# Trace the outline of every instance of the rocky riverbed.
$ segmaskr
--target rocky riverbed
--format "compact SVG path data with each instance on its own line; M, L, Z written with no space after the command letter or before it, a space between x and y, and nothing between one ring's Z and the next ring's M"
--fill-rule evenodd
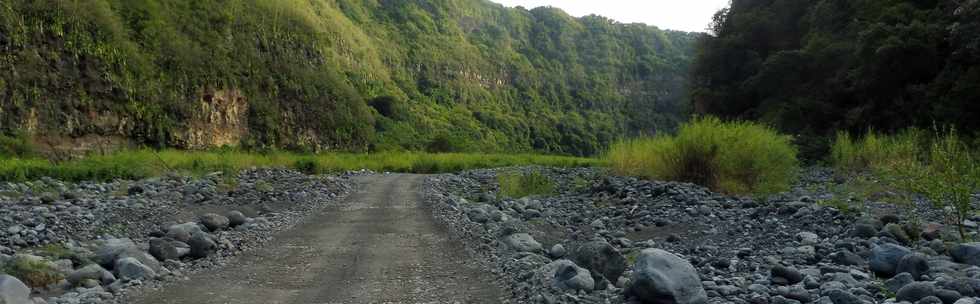
M0 272L11 275L0 275L0 303L126 303L126 296L143 288L160 288L193 272L209 270L226 263L239 253L260 246L276 232L291 227L315 210L340 199L349 193L350 185L345 176L309 176L293 171L274 169L245 170L237 176L227 177L217 173L198 178L171 176L134 181L67 183L49 179L26 183L0 183Z
M912 225L894 205L865 201L857 211L843 212L823 202L838 194L825 190L838 182L827 169L809 168L795 190L761 200L718 195L696 185L667 182L654 182L607 175L598 169L560 169L522 168L505 170L539 170L557 183L555 195L514 199L501 197L495 176L502 170L481 170L432 177L426 185L426 194L436 216L490 268L507 282L514 303L731 303L776 304L810 303L831 304L888 303L892 302L972 304L980 293L980 243L962 243L956 236L954 227L942 226L943 212L919 201L919 225Z

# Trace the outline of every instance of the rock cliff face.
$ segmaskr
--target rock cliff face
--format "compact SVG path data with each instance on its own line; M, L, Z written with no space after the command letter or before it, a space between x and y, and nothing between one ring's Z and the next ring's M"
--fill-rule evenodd
M594 154L614 139L629 133L651 133L670 128L681 118L686 102L684 85L696 35L635 24L622 24L597 16L574 18L555 8L509 8L484 0L438 0L382 1L354 0L273 1L183 4L159 0L113 2L108 0L38 1L15 0L0 8L0 134L27 133L40 142L66 141L72 151L92 146L147 145L199 149L222 146L280 147L315 150L428 149ZM378 110L378 99L387 100L387 108Z

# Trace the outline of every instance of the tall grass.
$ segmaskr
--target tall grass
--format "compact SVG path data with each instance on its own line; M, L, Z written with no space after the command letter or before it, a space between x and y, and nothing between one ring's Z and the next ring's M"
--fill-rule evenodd
M770 128L750 122L723 122L716 118L709 117L696 119L681 126L677 134L673 136L663 135L651 138L624 140L613 145L607 155L608 161L617 173L647 178L697 183L718 191L734 194L767 194L785 190L794 182L799 166L797 149L790 143L791 138L780 134Z
M104 155L96 155L65 162L55 162L33 158L0 158L0 181L21 181L38 179L45 176L70 181L124 179L136 179L162 175L168 172L174 172L198 175L216 171L233 172L254 167L278 167L295 169L313 174L365 169L380 171L415 173L443 173L470 169L530 165L566 167L597 166L600 160L586 158L525 154L489 154L393 152L365 154L346 153L301 154L286 152L257 153L240 151L228 151L198 152L175 150L133 150Z
M895 201L904 205L909 216L915 219L917 215L913 208L917 194L926 197L937 207L951 209L950 220L951 224L958 226L962 237L966 236L962 223L973 214L972 196L980 189L980 170L975 153L954 129L938 130L931 137L921 130L910 129L895 135L883 135L870 131L860 140L852 138L848 133L840 133L833 144L831 160L839 172L868 172L881 179L884 183L898 191L893 196Z

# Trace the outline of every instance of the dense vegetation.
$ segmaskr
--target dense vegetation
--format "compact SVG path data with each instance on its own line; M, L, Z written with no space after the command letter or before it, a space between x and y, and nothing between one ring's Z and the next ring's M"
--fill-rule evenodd
M730 8L715 15L712 35L702 40L692 76L692 100L697 111L732 118L758 120L775 125L783 131L801 135L805 138L831 138L838 129L864 133L869 127L889 133L908 126L951 125L971 133L980 127L980 52L980 2L967 0L938 1L934 0L733 0ZM829 142L820 140L805 143L809 145Z
M118 152L106 155L92 155L85 158L61 162L53 162L45 159L0 157L0 181L31 181L46 177L69 181L110 180L115 179L138 179L176 173L180 174L201 175L219 172L231 177L241 170L257 167L275 167L295 169L311 174L339 172L366 169L382 172L431 173L443 173L472 169L535 165L562 167L596 166L601 164L598 160L589 158L520 154L492 154L389 152L368 154L345 153L300 154L288 152L272 152L260 153L231 150L226 151L135 150Z
M763 195L787 190L794 182L799 169L797 149L791 142L789 136L782 135L770 128L750 122L723 122L715 117L697 119L681 125L676 135L660 135L650 138L621 141L613 145L608 154L608 161L617 173L661 180L669 180L696 183L718 191L734 194L750 194Z
M122 0L16 0L0 2L0 135L23 131L34 137L79 137L94 136L157 146L184 147L231 144L252 147L280 147L304 149L541 152L583 155L594 154L615 138L628 134L648 134L674 126L684 110L686 78L695 35L634 24L619 24L602 17L573 18L555 8L511 9L483 0L232 0L204 1Z

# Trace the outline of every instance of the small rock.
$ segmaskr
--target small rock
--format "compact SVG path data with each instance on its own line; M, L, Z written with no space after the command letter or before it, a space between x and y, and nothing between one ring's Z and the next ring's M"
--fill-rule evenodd
M975 242L973 243L957 244L950 249L950 255L955 262L967 264L975 266L980 266L980 243Z
M194 234L190 239L187 244L189 245L190 249L188 256L192 258L204 258L216 252L217 250L217 244L206 233L200 232Z
M116 262L114 270L115 270L117 275L120 279L135 280L148 280L156 277L155 271L135 258L121 258Z
M559 244L555 244L549 251L549 254L552 258L557 259L564 257L566 253L566 250L563 245Z
M507 236L503 239L503 243L507 245L510 248L515 250L519 252L540 252L543 250L542 245L535 240L532 236L526 233L516 233Z
M901 258L896 268L896 273L909 273L914 280L920 280L922 275L928 272L929 266L926 257L920 254L914 253L916 254L908 254Z

